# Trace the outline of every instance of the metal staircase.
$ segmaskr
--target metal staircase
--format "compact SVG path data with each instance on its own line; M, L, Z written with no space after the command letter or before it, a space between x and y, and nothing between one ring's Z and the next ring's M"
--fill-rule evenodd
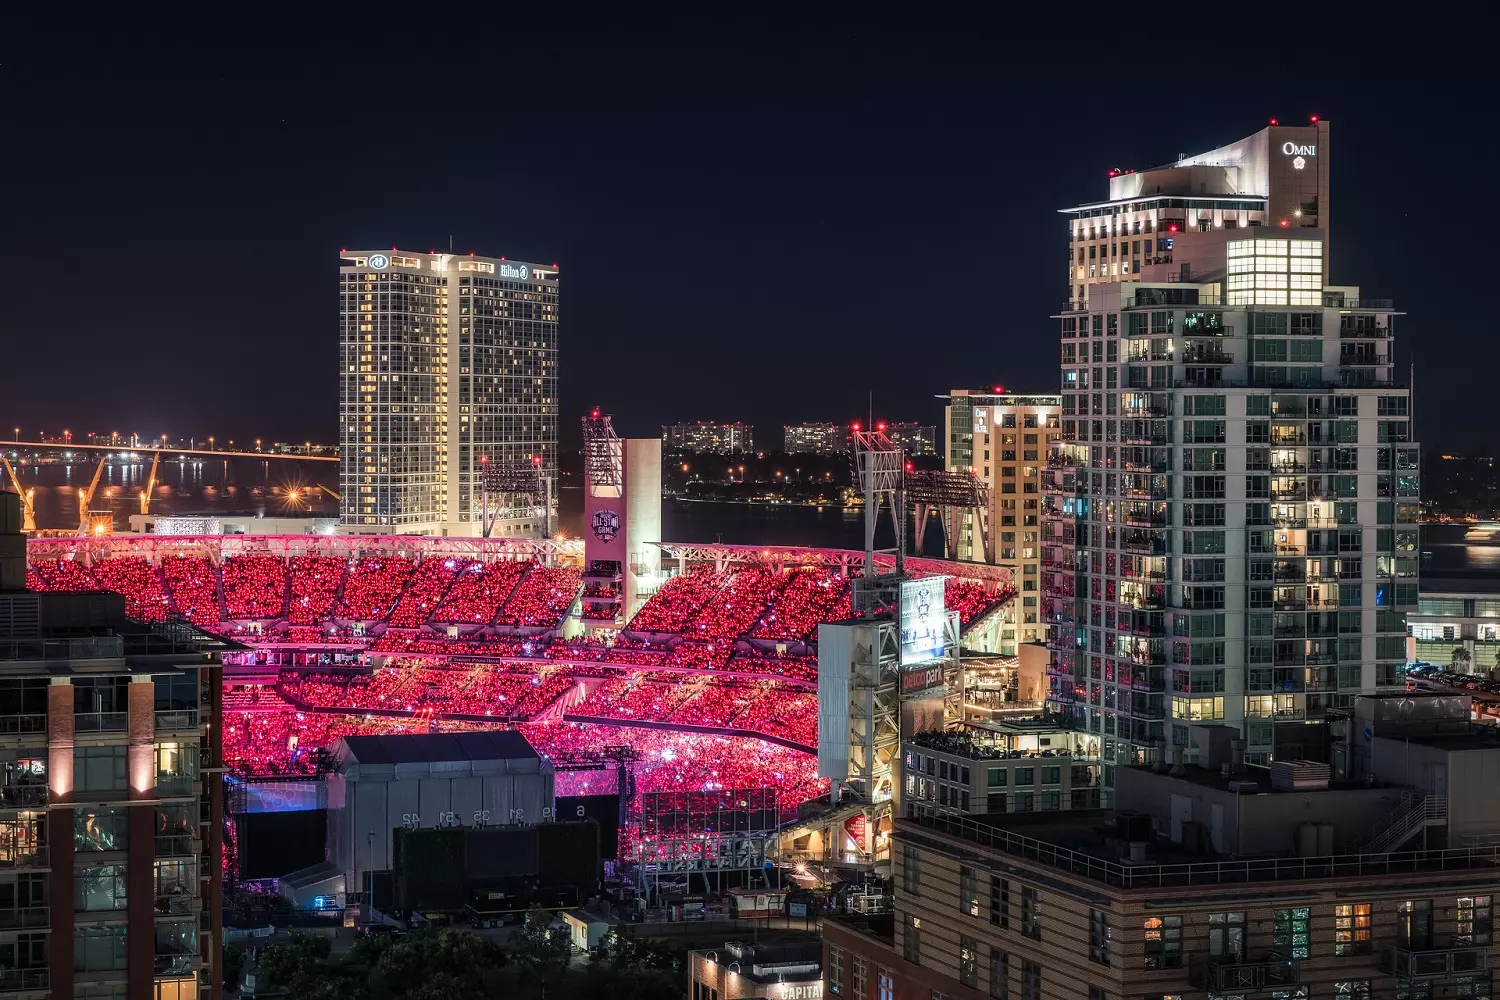
M1403 791L1401 804L1378 822L1367 837L1357 845L1356 854L1388 854L1405 844L1420 831L1430 826L1447 825L1447 797L1442 795L1422 795Z

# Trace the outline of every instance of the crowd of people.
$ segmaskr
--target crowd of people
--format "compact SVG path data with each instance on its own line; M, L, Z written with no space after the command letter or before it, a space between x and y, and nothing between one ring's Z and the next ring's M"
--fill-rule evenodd
M284 695L302 707L321 710L332 709L369 710L435 715L530 719L538 715L577 685L578 680L570 671L509 671L488 665L452 666L419 662L393 664L362 676L285 672L277 686Z
M392 611L414 568L413 562L406 557L382 556L360 556L350 568L344 584L343 595L336 616L347 620L366 621L385 620Z
M302 554L290 557L290 599L287 619L293 625L310 625L318 623L330 616L348 561L340 557Z
M495 618L501 606L509 597L519 579L533 564L519 561L500 561L489 563L475 561L465 564L455 577L446 595L433 612L434 621L454 624L483 625L491 623Z
M827 781L817 777L815 756L750 736L725 736L553 721L515 726L539 753L554 758L600 755L600 769L571 772L558 783L557 794L590 794L614 790L614 778L602 756L606 747L630 746L639 759L633 764L637 793L776 787L781 801L792 805L827 791ZM325 773L333 764L327 751L343 736L441 731L456 732L487 728L486 723L290 711L274 712L236 712L225 716L223 750L232 772L246 776Z
M557 628L578 595L581 584L581 574L577 569L566 567L544 567L534 565L519 582L495 620L500 626Z
M160 568L177 612L194 624L204 628L216 628L224 618L218 596L212 563L204 556L168 556L160 560Z
M224 559L221 564L225 609L230 619L266 619L283 617L287 601L287 567L284 558L267 555L243 555Z
M946 581L944 597L946 610L958 611L961 626L965 626L994 608L1014 597L1014 588L1002 588L994 592L987 591L982 583L977 581L955 578Z
M842 574L805 568L789 571L787 581L774 605L767 610L754 634L758 638L778 640L805 640L819 623L849 616L848 612L836 613L840 605L849 606L849 580Z
M393 627L416 627L429 620L451 585L462 566L466 565L466 560L429 558L422 561L411 575L408 585L393 607L388 622Z
M48 559L34 561L27 570L27 588L38 591L83 592L98 589L99 585L93 574L83 562L73 559Z

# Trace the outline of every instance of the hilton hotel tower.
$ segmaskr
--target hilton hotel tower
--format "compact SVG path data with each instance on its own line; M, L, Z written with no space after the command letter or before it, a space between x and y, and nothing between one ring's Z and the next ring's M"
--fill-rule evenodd
M342 519L345 532L474 536L481 532L479 473L485 461L506 468L539 463L548 488L547 512L517 512L501 519L492 532L495 537L537 537L552 530L557 462L558 271L556 267L453 253L345 250L340 268L340 420Z
M1327 714L1350 707L1356 694L1403 690L1406 613L1418 603L1418 450L1410 424L1410 394L1393 363L1393 303L1330 282L1329 125L1315 122L1298 128L1273 125L1237 142L1154 169L1111 173L1108 199L1067 209L1067 302L1060 313L1061 437L1050 456L1043 491L1042 593L1049 648L1049 709L1102 740L1106 794L1116 765L1180 753L1194 761L1193 725L1218 724L1238 730L1250 762L1317 756Z

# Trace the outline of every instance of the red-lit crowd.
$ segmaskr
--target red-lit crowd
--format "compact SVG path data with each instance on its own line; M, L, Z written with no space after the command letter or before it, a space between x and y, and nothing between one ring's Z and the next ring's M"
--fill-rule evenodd
M816 777L816 759L810 754L749 736L731 736L638 729L560 721L515 726L540 753L552 757L598 754L606 747L631 746L640 759L635 766L638 793L780 786L784 801L798 802L826 791L827 783ZM326 751L342 736L439 731L452 732L484 728L485 723L281 711L227 713L224 722L224 753L234 772L245 775L305 774L325 773L333 764ZM613 790L612 780L602 770L572 777L558 786L558 794L587 794L592 790Z

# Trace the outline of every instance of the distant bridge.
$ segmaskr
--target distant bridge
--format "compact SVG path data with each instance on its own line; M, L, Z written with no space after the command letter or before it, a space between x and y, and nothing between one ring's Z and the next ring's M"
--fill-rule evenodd
M278 453L278 452L183 448L166 448L158 446L132 446L120 444L105 444L11 441L0 441L0 449L88 451L101 452L132 452L147 456L159 451L165 459L174 456L198 456L333 462L339 462L339 456Z

